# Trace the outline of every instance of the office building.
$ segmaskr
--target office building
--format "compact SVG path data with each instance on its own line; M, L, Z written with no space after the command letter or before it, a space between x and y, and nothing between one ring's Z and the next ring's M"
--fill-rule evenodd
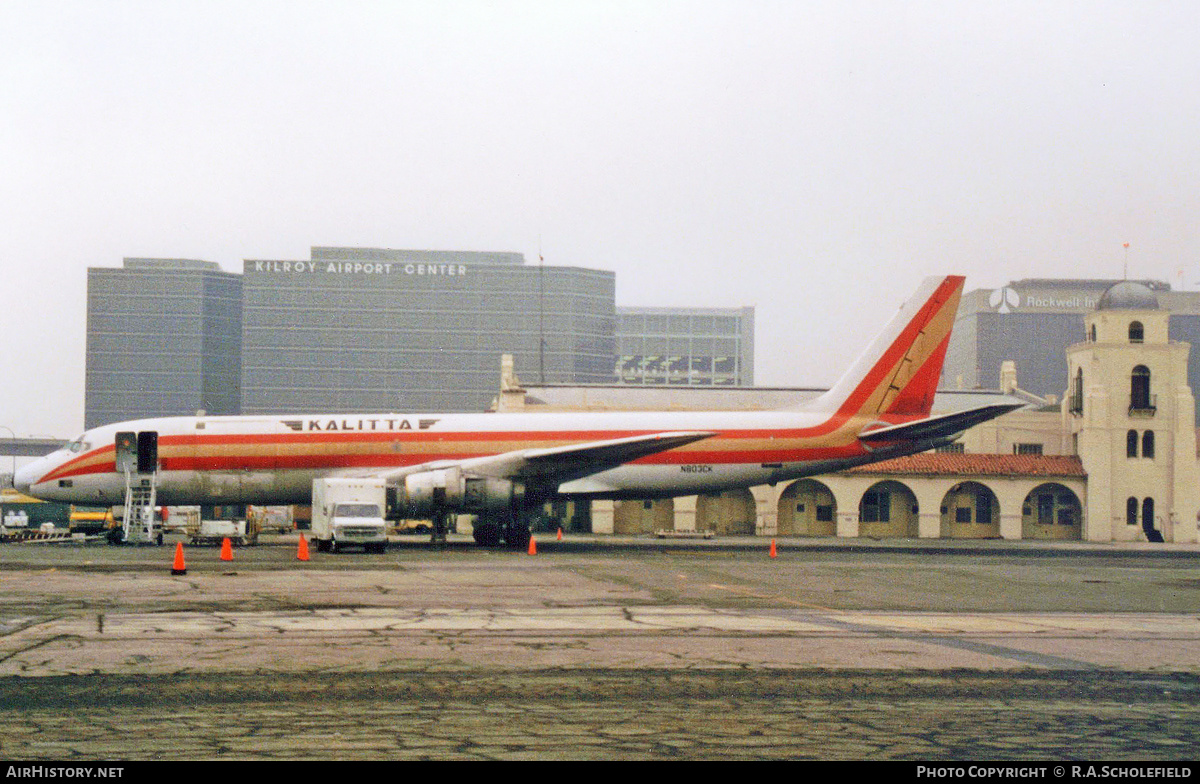
M1001 387L1000 370L1002 362L1013 361L1024 389L1038 396L1062 396L1067 375L1066 347L1084 339L1085 319L1096 308L1104 292L1121 280L1073 280L1025 279L1012 282L999 289L979 289L963 295L943 370L944 386L962 389L995 389ZM1190 343L1189 385L1194 394L1200 389L1200 292L1174 292L1166 282L1138 281L1155 294L1161 307L1169 313L1169 340Z
M126 258L121 268L89 268L88 295L85 406L85 427L90 428L112 422L145 417L195 414L199 409L215 415L240 412L242 276L223 272L216 263L196 260Z
M501 354L511 354L520 376L552 383L603 383L613 381L615 276L613 272L572 267L525 265L522 254L315 247L307 261L247 260L243 269L242 413L424 411L481 411L496 394L496 377Z
M308 260L244 260L241 274L223 272L212 262L171 259L126 259L123 268L91 268L89 274L87 426L150 416L208 414L271 414L305 412L474 411L485 410L496 396L496 375L501 355L511 355L515 371L532 385L630 384L645 387L752 386L754 354L754 308L625 308L615 309L615 273L579 267L528 265L520 253L314 247Z
M754 366L754 308L676 308L618 307L617 312L617 354L615 371L618 383L639 385L752 386Z

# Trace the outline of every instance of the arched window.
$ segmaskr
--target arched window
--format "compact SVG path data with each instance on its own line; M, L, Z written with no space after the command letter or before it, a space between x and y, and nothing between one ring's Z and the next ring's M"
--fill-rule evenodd
M1138 442L1139 437L1137 431L1132 429L1127 432L1127 458L1137 458Z
M1078 415L1082 414L1083 404L1083 372L1082 368L1078 368L1073 384L1069 409L1070 413Z
M1142 457L1153 459L1155 456L1155 439L1153 431L1148 430L1143 433L1142 440Z
M1126 521L1127 525L1134 526L1138 525L1138 509L1139 505L1138 500L1134 497L1130 497L1127 499L1126 510Z
M1129 341L1132 343L1142 343L1144 339L1144 328L1142 323L1138 321L1134 321L1130 323L1128 332L1129 336Z
M1153 542L1163 542L1164 538L1162 532L1155 527L1154 508L1154 500L1148 497L1143 500L1142 507L1142 529L1145 534L1148 541Z
M1131 380L1130 410L1148 410L1152 409L1150 390L1151 375L1149 369L1142 364L1133 368Z

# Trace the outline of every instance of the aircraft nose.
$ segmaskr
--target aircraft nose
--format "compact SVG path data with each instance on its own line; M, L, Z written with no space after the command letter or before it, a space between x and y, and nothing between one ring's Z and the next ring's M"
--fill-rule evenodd
M27 494L40 472L39 465L41 461L34 462L20 467L15 471L13 479L14 487L19 491Z

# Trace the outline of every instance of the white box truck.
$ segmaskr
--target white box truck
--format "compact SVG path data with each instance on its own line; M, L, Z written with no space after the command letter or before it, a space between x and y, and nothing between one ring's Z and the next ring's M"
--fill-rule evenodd
M384 480L363 478L328 478L314 480L312 491L312 513L311 530L319 552L336 551L348 545L362 545L367 552L384 552L387 544L386 525L384 518L386 506L386 490Z

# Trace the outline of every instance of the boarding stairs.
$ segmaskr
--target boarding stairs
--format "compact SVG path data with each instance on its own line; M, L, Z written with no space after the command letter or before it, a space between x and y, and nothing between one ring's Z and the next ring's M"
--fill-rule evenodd
M123 522L123 542L134 544L162 544L163 532L161 521L155 515L157 480L157 471L149 474L143 474L126 468L125 473L125 498Z

